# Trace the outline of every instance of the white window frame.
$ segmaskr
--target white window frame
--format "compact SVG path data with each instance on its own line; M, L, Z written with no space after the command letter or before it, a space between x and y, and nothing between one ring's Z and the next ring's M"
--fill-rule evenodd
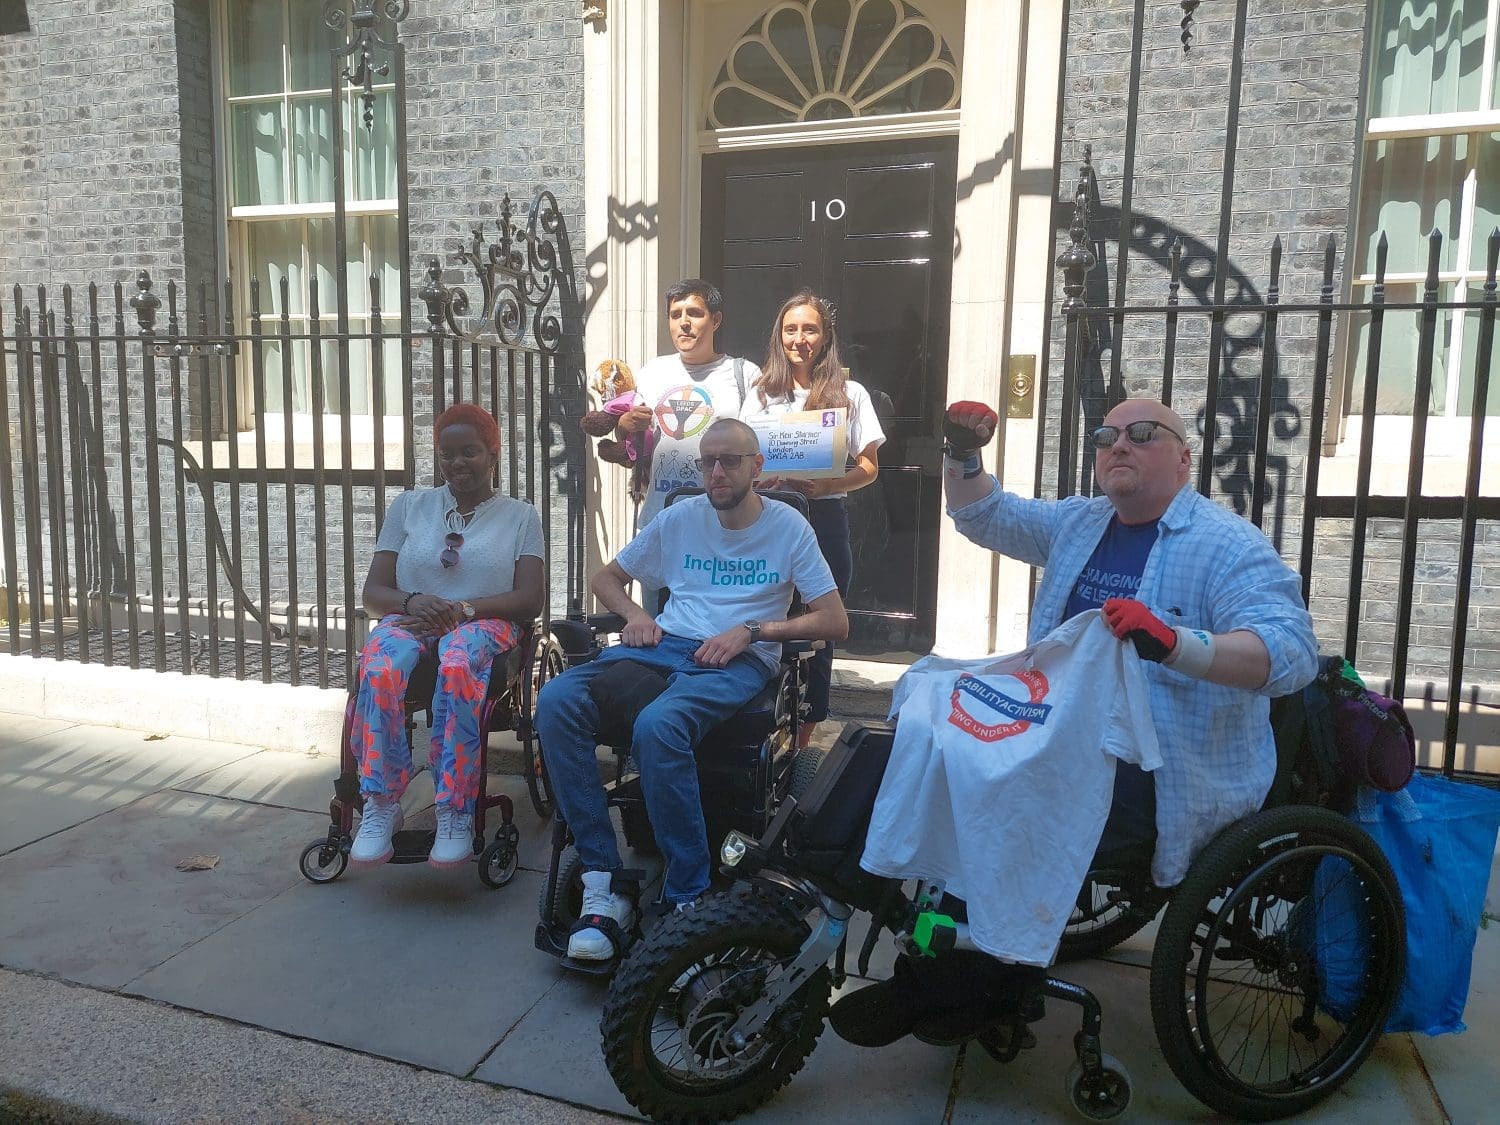
M249 226L255 222L335 217L334 202L236 205L231 202L234 186L232 106L280 101L287 156L282 162L284 196L290 198L293 161L290 154L291 101L298 95L330 95L327 88L291 89L286 50L282 52L282 88L278 93L233 96L229 93L228 8L236 0L216 0L213 11L212 34L216 138L215 160L221 206L220 252L234 286L236 330L248 336L251 317L249 282L255 271L249 260L248 244ZM263 430L269 444L284 441L286 417L282 411L268 411L258 417L253 414L252 364L247 347L237 371L239 382L239 418L228 420L241 448L242 462L247 453L253 460L256 429ZM346 217L387 216L399 218L399 198L345 200ZM350 419L352 436L359 446L369 446L373 440L374 421L372 413L353 413ZM299 444L313 440L314 420L311 412L291 412L293 439ZM402 403L387 398L383 427L387 438L403 431ZM325 448L336 451L342 438L337 412L325 412L323 422ZM262 293L262 331L270 339L278 333L281 317L270 312L268 296ZM320 309L319 322L337 332L338 304ZM289 315L294 332L305 332L311 318L306 311ZM355 468L373 466L372 450L355 448ZM382 309L398 310L399 294L382 294ZM395 82L375 82L373 92L394 95ZM389 468L400 464L399 448L393 461L389 448L385 463ZM288 17L288 6L296 0L282 0L283 27ZM350 114L350 128L361 128L357 112ZM345 85L345 97L360 87ZM353 186L345 176L346 193ZM365 258L368 275L369 255L366 245Z
M1453 495L1463 493L1471 419L1458 411L1464 359L1464 313L1451 316L1447 331L1445 399L1438 411L1428 413L1423 495ZM1366 118L1360 140L1362 153L1373 141L1500 133L1500 108L1445 113ZM1375 460L1368 485L1372 495L1404 493L1413 419L1412 413L1376 415L1372 423ZM1458 232L1454 249L1455 269L1439 270L1438 283L1451 287L1455 298L1485 281L1484 269L1472 267L1479 145L1470 144L1470 156L1459 199ZM1333 457L1324 457L1319 490L1333 494L1356 492L1356 462L1364 425L1359 401L1351 397ZM1483 107L1494 103L1496 54L1500 47L1500 0L1488 0L1478 100ZM1353 388L1354 370L1365 360L1353 344L1352 317L1346 318L1345 356L1337 386ZM1388 271L1384 278L1388 299L1391 286L1424 286L1426 272ZM1364 303L1375 280L1374 272L1350 272L1351 300ZM1482 474L1481 493L1500 493L1500 465L1491 457ZM1486 449L1500 439L1500 418L1487 418L1483 426ZM1368 246L1352 245L1351 264L1368 261ZM1356 185L1352 231L1359 233L1360 185ZM1373 36L1381 0L1371 0L1369 32ZM1499 366L1491 372L1491 384L1500 379ZM1364 82L1373 77L1367 64Z

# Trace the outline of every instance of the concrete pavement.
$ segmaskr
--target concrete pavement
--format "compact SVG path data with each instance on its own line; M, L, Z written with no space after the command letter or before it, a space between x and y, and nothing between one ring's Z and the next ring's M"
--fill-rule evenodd
M599 986L564 975L530 943L547 855L547 836L514 776L491 779L515 797L522 834L521 870L509 887L487 891L470 868L442 874L420 865L349 872L332 885L311 886L295 870L300 846L323 832L335 763L328 757L0 713L0 1119L176 1121L599 1121L634 1115L608 1079L598 1047ZM904 1041L879 1051L860 1050L825 1031L806 1069L751 1121L890 1122L1073 1121L1064 1089L1077 1010L1057 1004L1037 1029L1039 1047L1004 1067L980 1053ZM1480 931L1466 1035L1436 1039L1388 1035L1364 1069L1309 1120L1490 1121L1496 1057L1500 1056L1500 926ZM1135 1080L1134 1120L1203 1120L1211 1116L1177 1085L1156 1047L1147 1004L1148 931L1109 959L1072 967L1065 975L1095 990L1104 1004L1106 1048L1125 1062ZM407 797L411 822L430 816L431 787L420 778ZM176 863L196 854L219 857L211 871L178 871ZM1491 878L1491 911L1500 905L1500 879ZM888 943L875 966L889 965Z

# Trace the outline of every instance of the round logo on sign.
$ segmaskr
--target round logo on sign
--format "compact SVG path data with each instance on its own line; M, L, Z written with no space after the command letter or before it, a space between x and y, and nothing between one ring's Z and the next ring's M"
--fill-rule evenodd
M669 390L659 402L655 412L657 423L663 435L674 440L690 439L701 433L713 421L713 409L712 400L704 388L689 383Z

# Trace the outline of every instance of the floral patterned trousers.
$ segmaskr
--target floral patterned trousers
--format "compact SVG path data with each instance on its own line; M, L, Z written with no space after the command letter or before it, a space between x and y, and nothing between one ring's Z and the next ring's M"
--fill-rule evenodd
M359 683L351 732L352 751L360 769L362 794L399 798L407 788L413 772L411 749L406 736L404 703L410 675L422 657L437 653L438 669L432 705L430 760L437 802L469 814L473 811L485 751L479 725L494 657L519 643L522 631L512 622L492 618L466 622L440 637L418 637L393 623L400 615L386 616L370 633L359 657Z

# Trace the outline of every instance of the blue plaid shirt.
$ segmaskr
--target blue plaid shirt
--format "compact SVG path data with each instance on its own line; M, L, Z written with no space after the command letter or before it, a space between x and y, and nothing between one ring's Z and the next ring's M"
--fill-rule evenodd
M1256 526L1184 485L1159 521L1160 536L1147 558L1137 598L1169 625L1197 628L1219 634L1246 629L1261 638L1270 656L1270 678L1256 693L1193 679L1157 663L1146 663L1150 707L1165 763L1155 774L1158 839L1151 875L1160 887L1180 883L1193 856L1218 829L1259 809L1274 777L1276 757L1269 717L1269 698L1300 690L1316 675L1317 643L1297 578ZM1032 609L1028 642L1034 644L1059 625L1070 593L1115 513L1107 497L1034 500L1007 493L997 485L989 496L951 512L958 531L975 543L1044 569Z

